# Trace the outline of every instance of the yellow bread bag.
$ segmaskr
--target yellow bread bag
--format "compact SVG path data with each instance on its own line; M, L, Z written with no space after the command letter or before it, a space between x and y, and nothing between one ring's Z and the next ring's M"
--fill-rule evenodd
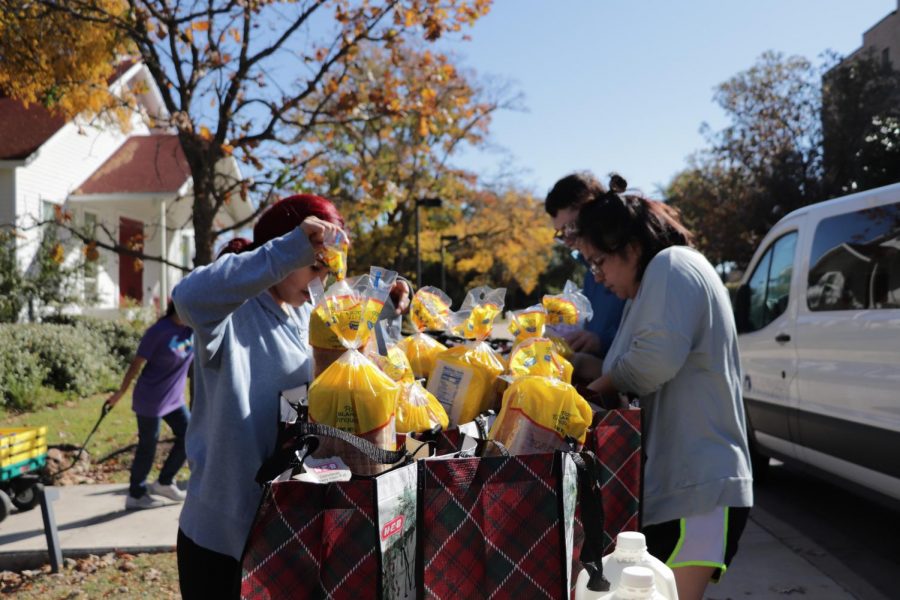
M448 427L448 418L446 412L434 396L423 387L415 378L409 361L404 352L394 344L387 349L387 356L377 356L376 360L386 375L401 385L396 411L396 431L403 433L428 431L440 424L442 428Z
M308 395L310 421L326 424L361 436L381 447L392 450L396 447L395 413L401 386L382 372L378 366L358 351L370 338L390 288L382 279L383 272L379 271L377 278L367 275L335 283L320 298L314 293L317 308L322 307L323 321L348 350L320 373L311 384Z
M420 332L402 339L396 344L407 356L415 378L420 379L427 379L430 375L434 368L437 356L442 352L447 350L446 346L437 341L427 334Z
M417 291L413 297L410 306L409 317L416 331L438 330L443 331L447 326L448 319L451 313L451 300L445 292L433 286L425 286Z
M593 318L593 310L589 300L573 282L567 281L561 294L555 295L545 295L542 300L542 304L547 312L547 333L563 338L572 332L583 329L586 322Z
M311 422L326 424L360 436L385 449L394 450L396 446L395 412L402 386L386 375L369 359L356 350L351 349L333 363L319 376L314 380L308 392L309 418Z
M592 412L589 405L570 384L551 377L528 375L516 379L504 393L500 412L490 431L490 438L502 443L513 455L550 452L567 448L566 437L572 438L580 444L584 443L592 418Z
M460 332L473 342L447 349L437 356L434 369L429 377L427 388L439 401L447 412L451 425L469 422L486 409L492 408L497 397L498 377L504 370L504 363L492 348L484 341L490 334L494 318L502 311L506 288L493 289L479 286L468 293L461 309L450 317L449 327L452 332Z
M513 379L527 375L550 377L558 379L566 383L571 383L573 367L570 363L556 352L553 342L546 338L530 338L516 345L510 355L508 370Z
M339 231L336 233L331 233L331 237L325 240L322 251L319 256L329 269L334 275L336 280L340 281L344 279L346 275L347 265L347 258L349 247L349 241L343 231Z
M395 345L388 347L386 356L375 355L374 360L379 366L385 374L395 381L402 383L410 383L415 381L415 379L410 362L404 352Z
M509 329L510 333L514 336L514 344L518 344L528 339L532 338L543 337L547 315L546 309L541 305L536 305L525 309L512 312L510 316Z
M362 351L370 341L372 331L392 285L396 279L396 273L372 266L369 274L339 281L325 291L319 279L315 278L308 284L313 307L310 318L309 342L313 349L314 367L314 377L318 376L350 347L356 348ZM365 327L359 328L363 309L366 313ZM370 289L378 293L369 293Z
M417 381L403 384L398 402L396 413L396 431L403 433L428 431L438 425L445 429L449 426L449 420L446 411L437 399Z
M574 354L574 352L569 344L565 339L547 331L544 335L552 342L557 353L568 361Z
M415 378L428 378L434 367L436 356L448 348L423 332L427 330L443 330L447 328L448 320L450 315L451 299L441 290L431 285L418 289L411 302L409 315L412 323L417 333L400 341L397 345L406 355L410 362Z

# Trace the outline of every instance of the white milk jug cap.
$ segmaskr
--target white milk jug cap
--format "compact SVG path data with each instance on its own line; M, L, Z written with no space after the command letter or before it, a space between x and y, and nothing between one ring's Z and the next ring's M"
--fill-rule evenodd
M653 571L645 567L634 566L624 568L620 582L621 587L630 588L646 589L654 587L654 575Z
M631 553L643 553L646 549L646 540L643 533L631 531L627 531L617 534L615 550Z

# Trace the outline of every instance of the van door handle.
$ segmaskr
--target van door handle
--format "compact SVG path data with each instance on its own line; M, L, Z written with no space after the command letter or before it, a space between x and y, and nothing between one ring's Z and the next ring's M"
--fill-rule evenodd
M792 337L788 334L784 333L780 333L775 336L775 341L779 343L786 343L790 341Z

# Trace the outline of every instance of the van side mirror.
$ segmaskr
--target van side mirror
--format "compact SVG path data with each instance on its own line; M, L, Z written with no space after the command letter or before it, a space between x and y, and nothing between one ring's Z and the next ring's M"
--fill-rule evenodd
M751 292L749 284L742 284L738 288L734 298L734 313L735 321L738 333L744 333L752 330L749 319L750 298Z

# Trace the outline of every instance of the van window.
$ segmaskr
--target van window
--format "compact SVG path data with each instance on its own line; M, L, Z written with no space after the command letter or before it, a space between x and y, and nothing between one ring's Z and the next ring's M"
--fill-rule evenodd
M810 259L810 268L808 276L807 303L810 310L820 311L900 308L900 202L879 207L857 211L824 219L816 229Z
M788 305L792 272L798 232L794 231L784 235L771 244L757 265L748 282L750 290L749 331L756 331L766 326L783 313Z

